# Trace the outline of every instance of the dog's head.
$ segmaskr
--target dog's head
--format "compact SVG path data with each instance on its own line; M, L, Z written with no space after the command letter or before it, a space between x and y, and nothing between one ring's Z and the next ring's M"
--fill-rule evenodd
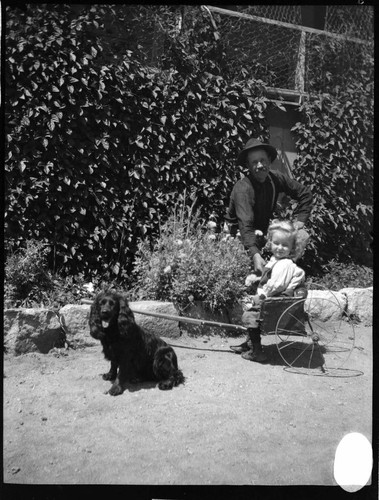
M103 291L98 294L91 307L90 318L90 333L94 338L101 339L117 334L125 336L130 325L135 323L133 314L129 307L128 302L125 296L111 291Z
M103 328L106 329L113 323L117 321L119 313L120 307L119 297L115 294L109 293L101 293L97 299L98 312L101 323Z

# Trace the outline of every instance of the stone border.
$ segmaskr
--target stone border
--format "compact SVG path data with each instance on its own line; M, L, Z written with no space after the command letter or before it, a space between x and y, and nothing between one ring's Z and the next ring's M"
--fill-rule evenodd
M7 353L17 355L29 352L37 352L46 353L55 348L60 348L66 345L76 348L99 345L97 341L90 336L88 324L90 305L65 305L58 313L46 308L30 308L8 309L4 310L4 346ZM330 308L321 307L317 315L321 320L334 319L340 319L342 315L341 311L361 322L364 326L371 326L373 314L373 287L367 288L345 288L337 292L318 290L309 290L309 297L313 300L324 298L329 299ZM135 314L137 322L147 331L172 339L178 338L181 334L183 325L171 320ZM170 315L178 315L177 311L171 302L148 301L130 302L133 311L137 309L148 312L153 312ZM237 306L234 311L230 311L229 315L230 323L238 324L242 315L242 306ZM215 319L209 316L201 319L209 319L220 322L220 318Z

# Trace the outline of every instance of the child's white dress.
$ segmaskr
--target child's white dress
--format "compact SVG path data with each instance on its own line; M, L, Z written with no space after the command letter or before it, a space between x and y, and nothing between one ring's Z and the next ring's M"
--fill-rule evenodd
M289 258L279 259L279 260L272 256L269 262L265 266L265 268L257 290L257 295L263 295L267 297L278 295L285 291L292 291L301 285L305 278L305 271L299 267Z

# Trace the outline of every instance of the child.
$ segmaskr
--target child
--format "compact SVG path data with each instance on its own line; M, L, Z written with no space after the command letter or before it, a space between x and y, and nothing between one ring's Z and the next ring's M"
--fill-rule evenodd
M266 265L257 290L259 296L262 298L280 295L294 296L294 291L304 282L305 274L303 270L294 263L304 252L305 242L299 236L297 231L290 221L284 221L274 220L268 228L268 239L267 246L272 254L271 259Z
M304 284L305 272L295 264L296 259L303 255L307 241L303 236L304 232L299 233L290 221L273 220L268 229L267 246L273 255L266 265L260 278L253 274L248 276L245 283L248 286L259 280L257 295L250 298L249 310L244 312L242 319L243 324L248 328L248 340L240 346L230 347L234 352L241 353L244 359L261 362L265 362L267 359L263 352L260 340L259 324L260 304L266 297L270 297L283 295L288 296L305 296L305 290L300 286Z

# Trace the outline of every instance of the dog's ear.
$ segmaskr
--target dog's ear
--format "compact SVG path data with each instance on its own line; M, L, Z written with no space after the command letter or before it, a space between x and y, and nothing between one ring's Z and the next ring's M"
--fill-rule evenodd
M97 339L102 335L103 331L100 314L100 301L103 295L101 292L95 298L91 306L90 311L89 323L90 329L90 335Z
M135 324L135 320L134 315L129 306L126 296L120 294L119 296L118 294L119 308L118 322L119 330L120 334L126 334L128 328L133 324Z

